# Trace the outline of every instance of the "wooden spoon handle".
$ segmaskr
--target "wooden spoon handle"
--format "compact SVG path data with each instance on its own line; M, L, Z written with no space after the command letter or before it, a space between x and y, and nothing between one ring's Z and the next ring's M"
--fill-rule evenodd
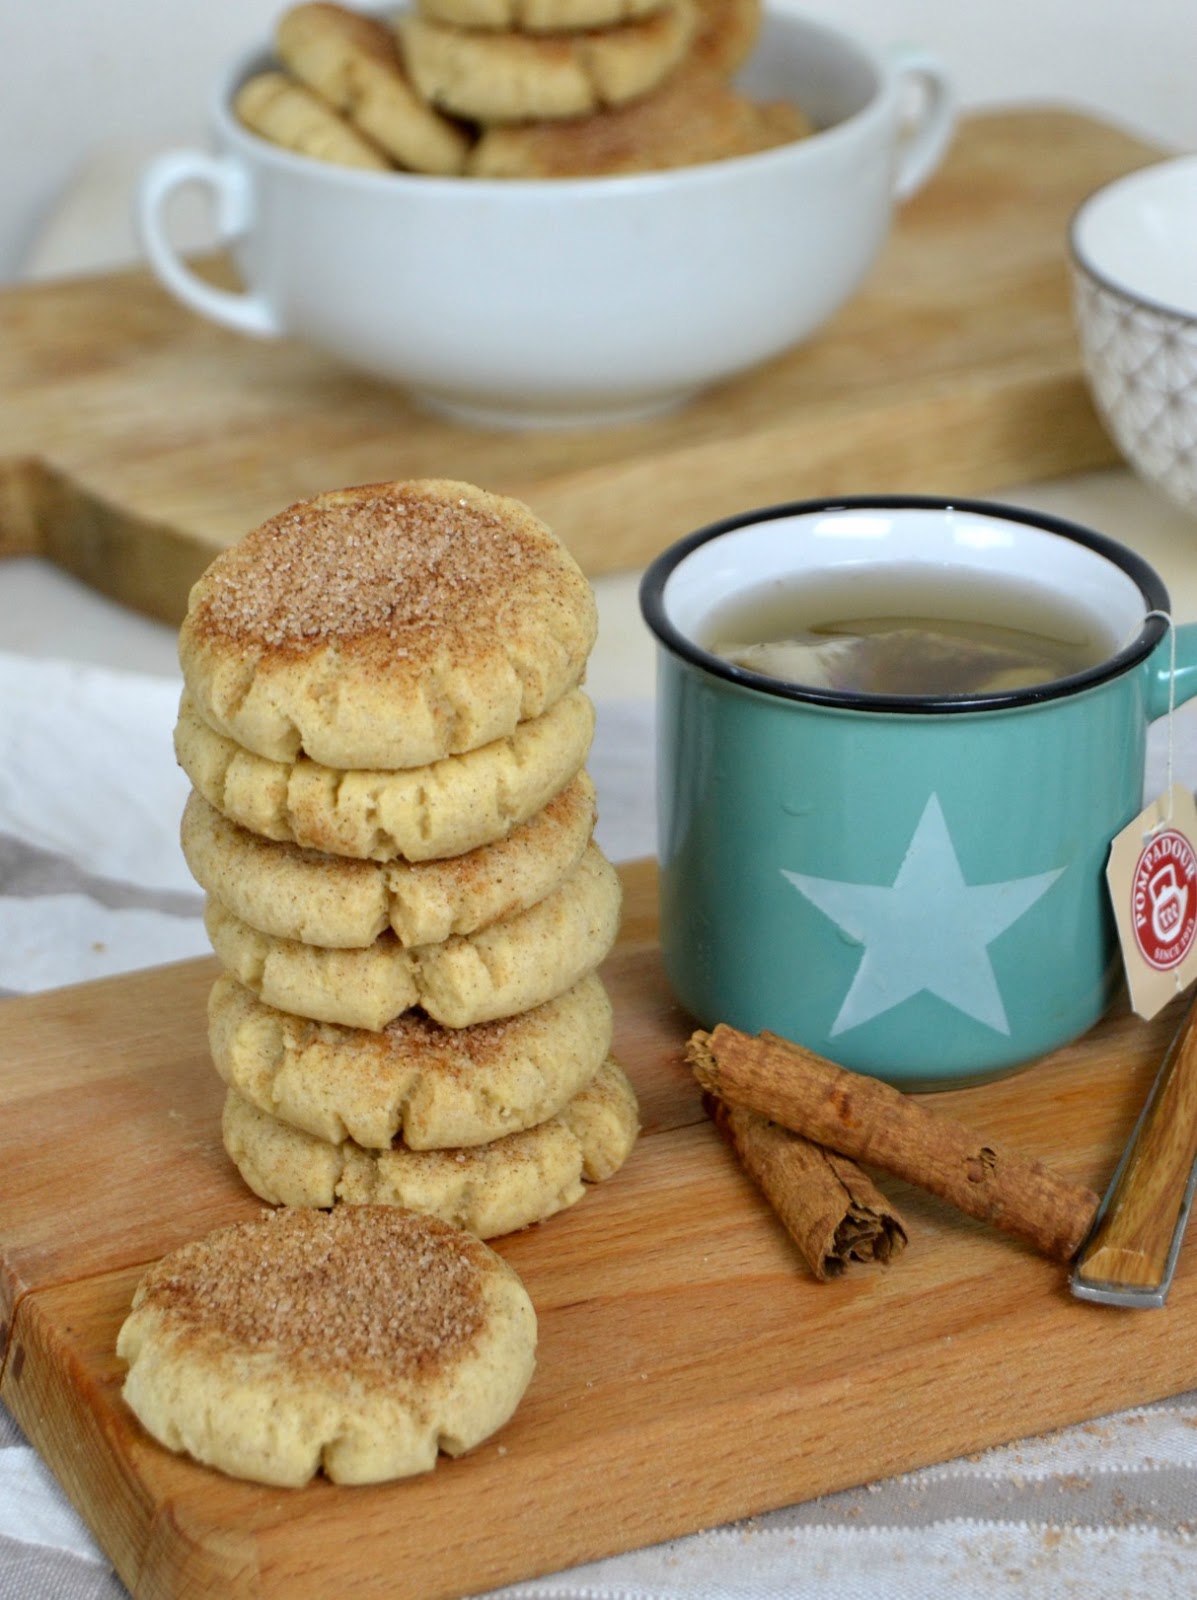
M1191 1003L1162 1064L1090 1236L1078 1254L1073 1273L1073 1291L1111 1302L1129 1305L1163 1303L1192 1194L1192 1182L1197 1161L1197 1000Z

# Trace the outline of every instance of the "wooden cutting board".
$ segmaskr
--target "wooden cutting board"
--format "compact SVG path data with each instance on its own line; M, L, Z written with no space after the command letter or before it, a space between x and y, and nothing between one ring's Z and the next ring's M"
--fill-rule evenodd
M107 595L177 623L191 583L216 550L305 493L365 481L426 475L459 477L523 497L556 528L590 574L637 566L692 527L746 508L809 495L876 491L968 494L1112 463L1117 458L1087 399L1070 313L1064 234L1073 209L1092 188L1160 155L1125 133L1074 113L1041 108L966 119L943 168L901 215L867 285L814 341L654 422L611 429L518 435L468 430L415 412L396 391L351 374L297 343L263 343L217 329L179 306L146 274L137 271L0 293L0 553L44 552Z
M418 1479L370 1488L277 1491L234 1481L169 1454L146 1437L122 1404L114 1340L143 1264L181 1242L258 1210L219 1147L220 1084L207 1058L203 1010L215 963L203 960L7 1003L0 1007L0 1332L0 1394L62 1482L138 1600L325 1600L328 1595L435 1600L525 1578L1174 1393L1197 1384L1197 1256L1186 1246L1164 1311L1121 1311L1073 1301L1062 1269L901 1185L885 1184L909 1220L910 1246L894 1267L854 1267L839 1281L816 1285L704 1116L679 1052L689 1026L668 997L654 943L656 878L645 863L623 871L628 903L622 936L605 972L617 1011L617 1050L640 1094L644 1132L626 1168L567 1212L497 1245L522 1275L540 1316L539 1369L513 1421L471 1455ZM936 1097L936 1105L1078 1178L1104 1188L1179 1012L1147 1024L1119 1011L1082 1042L1002 1083Z

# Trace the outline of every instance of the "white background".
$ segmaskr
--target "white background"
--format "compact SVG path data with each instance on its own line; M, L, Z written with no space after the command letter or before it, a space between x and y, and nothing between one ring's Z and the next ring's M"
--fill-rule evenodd
M0 0L0 281L70 263L103 267L132 254L127 194L143 159L158 146L202 140L211 89L231 59L266 37L281 0ZM1197 149L1197 0L840 0L840 4L804 3L802 9L877 44L916 43L936 52L950 68L965 106L1051 101L1087 107L1173 148ZM54 236L65 204L77 233L86 232L86 245Z

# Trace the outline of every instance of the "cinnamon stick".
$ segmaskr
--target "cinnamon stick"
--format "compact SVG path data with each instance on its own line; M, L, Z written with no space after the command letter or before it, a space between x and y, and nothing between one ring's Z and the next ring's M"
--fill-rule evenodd
M745 1170L764 1194L817 1280L824 1281L840 1275L849 1260L887 1262L904 1248L908 1238L902 1220L868 1176L847 1159L743 1107L731 1106L711 1094L703 1097L709 1114L731 1143Z
M695 1032L687 1046L687 1058L701 1086L720 1099L755 1112L834 1151L886 1171L928 1191L970 1215L1018 1237L1054 1260L1070 1261L1088 1231L1100 1200L1093 1191L1055 1175L1040 1162L982 1140L975 1132L876 1079L849 1071L768 1032L752 1037L720 1023L712 1032Z

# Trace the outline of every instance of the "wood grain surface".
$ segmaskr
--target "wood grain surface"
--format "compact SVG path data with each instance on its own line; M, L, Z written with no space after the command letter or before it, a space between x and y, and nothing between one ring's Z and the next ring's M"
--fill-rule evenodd
M1108 1291L1157 1292L1164 1287L1174 1239L1197 1155L1197 1003L1192 1001L1149 1094L1133 1142L1127 1149L1118 1179L1077 1265L1077 1278Z
M541 1322L538 1371L514 1419L474 1453L420 1478L378 1487L277 1491L235 1481L171 1455L146 1437L122 1403L114 1340L142 1266L173 1245L258 1209L219 1148L220 1084L207 1056L203 1008L215 964L204 960L6 1003L0 1009L0 1283L0 1394L53 1468L138 1600L323 1600L338 1592L390 1600L471 1593L1180 1391L1197 1383L1197 1259L1186 1245L1167 1308L1147 1313L1085 1305L1069 1296L1064 1269L912 1189L881 1179L909 1222L910 1244L894 1267L854 1266L835 1282L817 1284L703 1112L680 1052L690 1028L669 997L654 944L654 870L646 864L623 870L628 902L622 937L605 970L617 1013L616 1048L640 1094L644 1132L625 1170L564 1214L497 1244L526 1282ZM1149 1024L1120 1009L1081 1042L1003 1082L936 1097L937 1107L1079 1180L1104 1188L1179 1015L1173 1008Z
M516 434L469 430L416 412L396 390L346 372L318 353L292 342L264 343L218 329L177 305L146 273L134 272L9 290L0 295L0 554L40 552L113 598L169 621L179 621L190 585L217 549L299 497L325 488L398 477L451 476L523 497L558 530L590 574L637 566L692 528L736 511L802 496L875 491L967 494L1111 463L1117 458L1089 403L1071 319L1065 244L1067 221L1082 197L1102 183L1159 155L1125 133L1074 113L1043 108L966 119L943 168L897 218L892 237L863 289L813 341L653 422L602 430Z

